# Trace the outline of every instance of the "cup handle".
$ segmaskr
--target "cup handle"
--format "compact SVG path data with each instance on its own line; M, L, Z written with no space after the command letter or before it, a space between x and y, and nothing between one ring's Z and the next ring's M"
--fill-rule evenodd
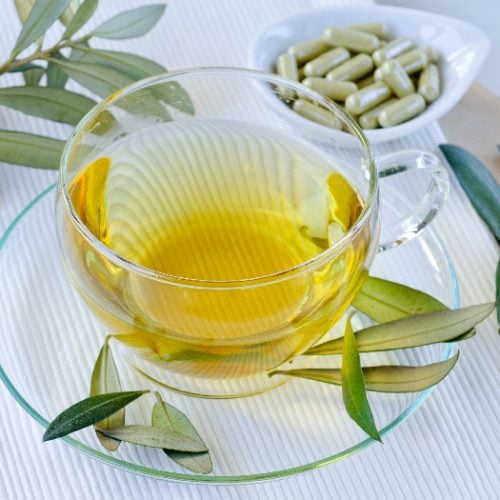
M447 198L449 191L449 178L447 170L435 155L421 150L405 150L400 152L393 153L377 158L375 162L378 170L378 174L380 179L395 175L417 170L425 171L430 177L430 182L426 192L410 213L401 218L390 231L390 237L385 241L379 243L378 252L382 252L396 247L410 240L426 227L435 217Z

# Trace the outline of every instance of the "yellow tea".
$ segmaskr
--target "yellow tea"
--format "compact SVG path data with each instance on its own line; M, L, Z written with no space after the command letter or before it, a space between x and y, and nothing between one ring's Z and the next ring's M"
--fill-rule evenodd
M363 282L365 260L371 237L366 228L336 256L323 253L343 237L362 211L362 197L321 152L278 131L239 121L194 119L157 125L117 141L86 167L71 183L70 192L74 209L87 228L119 258L108 258L76 230L66 232L64 245L75 284L96 315L118 338L146 358L176 372L203 378L231 378L265 372L294 357L323 336L344 311Z

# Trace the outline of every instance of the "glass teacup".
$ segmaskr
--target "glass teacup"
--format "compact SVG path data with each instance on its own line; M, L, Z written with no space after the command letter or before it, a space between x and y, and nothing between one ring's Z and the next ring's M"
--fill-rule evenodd
M172 389L201 397L232 397L258 393L279 384L266 373L293 360L320 340L342 316L363 284L376 251L391 248L411 238L431 221L447 194L447 173L434 156L420 151L405 151L379 158L376 167L368 143L356 123L335 104L303 86L273 75L247 70L221 67L179 71L141 81L109 97L82 120L66 146L60 174L57 207L58 230L66 269L73 285L109 333L145 362L133 362L143 374ZM379 242L379 178L410 170L421 170L430 175L428 189L411 214L401 219L386 242ZM342 150L331 140L318 144L302 129L269 107L269 92L287 96L288 105L299 96L315 104L358 139L356 149Z

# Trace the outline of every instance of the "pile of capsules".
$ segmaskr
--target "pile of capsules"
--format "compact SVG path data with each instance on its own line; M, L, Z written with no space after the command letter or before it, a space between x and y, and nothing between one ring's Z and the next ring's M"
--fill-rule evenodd
M344 105L346 111L350 113L364 129L393 126L414 118L440 95L440 78L437 63L439 55L436 49L428 45L417 47L412 39L405 36L386 42L389 31L387 25L380 22L327 28L322 37L296 44L279 56L276 62L276 73L293 81L299 81L309 88ZM292 89L283 86L276 88L282 99L290 103L296 112L309 119L326 126L340 129L342 123L327 110L295 94Z

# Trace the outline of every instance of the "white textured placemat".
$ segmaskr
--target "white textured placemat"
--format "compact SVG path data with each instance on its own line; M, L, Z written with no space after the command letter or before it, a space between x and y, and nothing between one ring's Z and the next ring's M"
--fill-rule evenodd
M462 347L462 359L451 377L443 382L421 409L386 439L383 446L374 446L342 462L304 476L255 486L205 487L167 483L135 476L104 466L81 455L61 442L42 445L41 440L42 429L19 406L4 387L0 387L0 498L12 499L171 498L249 498L253 499L312 498L465 498L476 499L497 498L499 490L499 392L498 387L500 352L494 317L480 328L480 335ZM264 26L284 16L310 8L328 5L363 5L371 2L331 0L172 0L158 29L145 38L119 43L102 41L101 46L133 51L155 58L171 69L190 66L211 65L246 66L251 42ZM434 226L444 241L456 267L464 305L493 299L494 293L494 272L499 249L453 179L450 200ZM55 174L0 165L0 234L11 220L32 198L55 178ZM66 137L68 130L0 107L0 128L16 128ZM418 147L438 153L436 144L445 140L441 132L436 124L408 138L390 143L378 149L382 153L409 147ZM4 60L17 35L19 24L10 0L3 0L0 21L0 60ZM102 1L94 23L126 8L149 3L145 0ZM15 284L0 283L5 289Z

